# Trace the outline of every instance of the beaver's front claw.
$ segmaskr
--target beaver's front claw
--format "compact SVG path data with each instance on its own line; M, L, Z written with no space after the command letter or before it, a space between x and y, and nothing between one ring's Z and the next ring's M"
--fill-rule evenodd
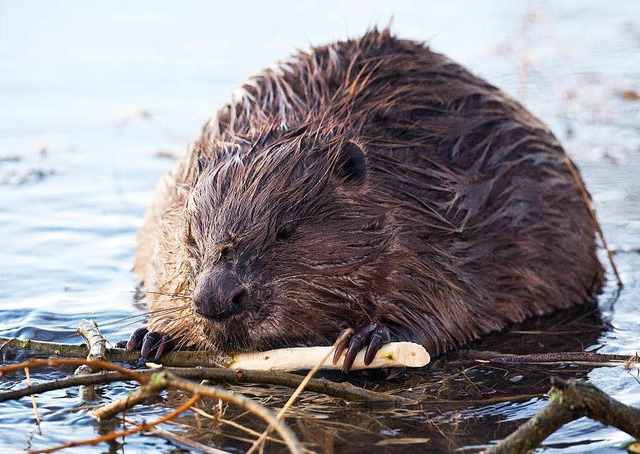
M374 322L369 322L358 327L349 335L344 338L336 347L333 359L335 365L345 349L348 349L343 363L342 370L346 372L350 370L359 351L366 347L364 359L365 366L371 364L378 350L385 344L390 342L391 338L390 332L386 327Z
M127 351L140 350L142 359L146 361L148 359L153 356L153 360L158 360L165 354L173 350L175 345L172 338L162 333L149 331L145 328L139 328L132 333L129 339L124 347Z

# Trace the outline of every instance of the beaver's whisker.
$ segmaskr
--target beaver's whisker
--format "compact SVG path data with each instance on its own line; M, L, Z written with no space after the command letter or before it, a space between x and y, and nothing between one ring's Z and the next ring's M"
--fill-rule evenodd
M167 296L171 298L178 298L191 299L191 294L172 293L158 292L150 291L140 292L143 294L156 295L163 296Z

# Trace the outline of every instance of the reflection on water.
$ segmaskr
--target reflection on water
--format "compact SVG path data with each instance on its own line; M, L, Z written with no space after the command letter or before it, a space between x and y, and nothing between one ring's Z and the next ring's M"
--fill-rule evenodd
M120 1L88 6L81 2L0 2L0 334L72 342L78 318L91 317L101 323L109 340L122 340L138 325L119 320L137 313L133 305L134 278L130 274L136 232L157 180L173 163L167 156L176 155L242 79L298 48L360 33L372 24L386 24L393 15L393 29L402 36L424 40L521 99L555 131L580 166L626 285L613 311L603 314L612 327L604 331L599 321L572 314L567 319L536 320L512 333L488 337L473 348L513 351L576 350L602 345L601 352L628 354L638 349L639 322L640 174L640 103L627 93L640 90L640 5L630 1L612 6L598 2L502 2L467 2L306 2L233 4L155 2L130 4ZM621 368L539 370L528 366L497 369L470 365L453 355L404 380L385 380L378 385L426 399L416 408L380 409L340 405L319 396L306 397L291 424L303 438L321 448L335 443L340 452L357 452L374 442L405 437L431 439L424 445L387 445L387 451L410 451L418 446L444 450L477 445L503 437L544 404L538 398L525 396L546 391L548 375L583 376L626 403L639 404L637 385ZM77 406L77 389L37 397L43 421L42 436L34 426L30 399L0 404L0 446L3 452L50 446L56 442L95 437L96 426ZM549 447L577 452L615 447L629 438L620 432L583 420L570 424L548 440ZM223 433L206 425L190 433L203 442L239 451L248 446L230 437L243 435L225 426ZM172 450L172 444L157 437L128 437L125 451ZM102 399L117 399L133 388L126 383L104 387ZM0 381L1 390L24 383L23 374L9 374ZM287 393L254 387L255 396L273 395L276 408ZM481 401L504 395L525 395L520 399L486 404ZM149 406L140 409L141 418L163 413L163 407ZM60 372L32 373L34 382L60 377ZM3 350L3 362L22 360L24 354ZM599 302L604 308L615 287L612 283ZM256 424L245 417L242 424Z

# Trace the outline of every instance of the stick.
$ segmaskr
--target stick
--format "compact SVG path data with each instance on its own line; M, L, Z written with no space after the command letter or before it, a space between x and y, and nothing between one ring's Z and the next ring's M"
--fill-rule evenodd
M41 425L41 421L38 409L37 402L36 402L34 394L31 394L32 407L33 407L36 423L38 427L39 430L41 430L40 423ZM30 388L32 385L30 377L29 368L25 366L24 371L26 376L27 384Z
M269 370L304 370L311 369L325 357L332 347L302 347L273 350L267 352L247 353L238 354L233 357L234 361L226 367L233 369ZM429 363L430 357L422 345L406 342L394 342L383 346L378 352L372 363L366 367L364 363L364 351L359 352L351 369L354 370L393 367L422 367ZM335 365L329 357L321 363L320 369L341 369L344 361L345 352Z
M570 157L565 152L565 159L566 165L570 172L575 182L581 193L582 198L595 226L598 235L601 241L603 246L607 252L608 258L617 281L618 287L621 290L624 286L614 261L612 252L605 239L604 233L598 220L592 205L590 197L585 187L584 182Z
M314 367L330 346L324 347L304 347L238 354L232 358L220 353L212 352L177 351L166 354L158 362L166 366L185 367L226 367L232 369L273 370L309 370ZM389 343L382 347L371 365L365 366L363 362L364 353L360 351L351 370L393 367L421 367L429 363L430 357L422 345L405 342ZM75 345L0 337L0 343L14 347L59 356L85 357L90 353L86 345ZM128 352L124 349L112 348L105 350L104 354L108 361L115 362L136 363L140 357L139 352ZM340 369L343 363L342 359L334 366L330 360L323 363L322 369Z
M490 454L521 452L527 452L537 446L547 437L568 422L578 419L584 416L594 419L606 425L613 425L636 438L640 438L640 409L627 406L611 398L594 386L586 382L572 379L566 381L556 377L552 377L551 382L553 387L550 392L550 401L533 417L502 441L488 449L485 453Z
M92 320L85 319L81 319L78 324L77 333L82 336L88 346L89 350L87 357L88 360L94 359L107 360L105 355L106 353L106 341L100 331L96 322Z
M589 365L618 367L623 364L628 370L635 361L633 356L618 355L594 353L590 352L568 352L548 353L521 355L510 355L496 352L486 351L476 351L471 350L464 352L464 356L479 361L484 361L493 363L514 364L565 364L567 363Z
M4 346L8 346L25 350L30 350L49 355L82 358L87 357L89 350L87 346L83 344L65 344L33 340L25 340L13 338L0 337L0 347ZM219 367L223 364L232 361L225 356L210 352L178 351L168 353L161 358L158 362L164 365L179 367ZM106 348L105 355L108 361L136 364L140 357L140 353L135 351L128 352L127 350L120 348Z
M350 327L348 330L344 331L334 344L325 351L324 354L316 363L293 393L285 404L276 415L277 420L281 420L287 411L293 404L297 398L304 390L309 382L317 372L333 353L338 345L349 335L354 331ZM251 454L260 447L263 448L263 444L273 428L273 426L269 425L252 445L246 454Z
M209 386L201 385L182 379L167 373L163 373L156 379L162 379L166 380L167 387L180 389L197 395L224 400L239 406L266 421L283 439L291 453L298 454L302 454L302 449L299 442L289 427L281 421L279 421L271 411L249 399L236 393Z
M218 368L163 368L163 370L184 378L195 380L208 380L218 384L226 383L237 384L270 384L295 388L303 381L304 377L284 372L240 370L236 371ZM150 376L159 370L139 370L135 372L135 377L115 371L103 372L87 375L70 377L34 384L30 386L0 392L0 402L19 399L34 394L81 385L104 384L120 381L142 380L147 381ZM305 388L309 391L344 399L350 401L411 403L410 399L387 393L370 391L347 382L339 383L324 379L312 379ZM22 367L30 366L34 368L34 363L21 363ZM0 373L6 370L4 366L0 366ZM44 363L39 365L49 365L46 359ZM18 367L10 370L19 370Z

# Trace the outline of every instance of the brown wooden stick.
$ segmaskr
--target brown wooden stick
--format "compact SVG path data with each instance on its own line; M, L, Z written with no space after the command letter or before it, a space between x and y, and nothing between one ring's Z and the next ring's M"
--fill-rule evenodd
M583 352L568 352L548 353L521 355L509 355L497 352L485 351L476 351L470 350L462 353L464 357L493 363L524 364L561 364L568 363L592 365L605 366L616 366L624 365L631 360L629 356Z
M45 367L57 367L67 365L73 365L77 366L85 364L89 366L118 372L128 379L136 381L144 385L149 378L135 371L130 370L124 367L104 361L92 359L93 360L70 358L49 358L47 359L32 359L21 363L9 365L4 365L0 366L0 372L10 372L22 369L26 367L32 368Z
M162 368L178 376L194 380L208 380L217 384L269 384L294 388L298 387L303 380L303 376L282 372L260 371L236 371L218 368ZM53 390L83 385L112 383L118 381L127 381L136 379L114 371L104 372L81 376L75 376L34 384L30 386L0 392L0 402L16 399ZM338 383L323 379L311 379L306 387L307 391L319 393L351 401L361 401L373 403L391 402L404 403L409 403L414 401L393 394L370 391L346 382ZM147 378L159 370L135 370L136 377Z
M5 346L34 351L49 355L84 358L89 354L89 348L83 344L65 344L33 340L24 340L13 338L0 337L0 347ZM167 353L158 362L165 365L180 367L195 367L199 366L208 367L220 367L222 363L221 359L229 362L230 358L225 358L210 352L180 351ZM107 348L105 351L105 357L112 362L120 362L134 364L140 359L140 353L135 351L130 352L121 348Z
M552 377L551 382L553 387L550 392L550 399L547 405L514 432L496 445L484 452L490 454L521 452L527 452L537 446L546 438L560 427L568 422L587 416L604 424L614 426L636 438L640 438L640 409L627 406L613 399L592 385L586 382L572 379L568 380Z
M291 453L298 454L302 454L302 449L299 442L291 430L283 422L278 420L270 410L239 394L210 386L200 385L194 383L165 372L163 373L154 375L154 380L165 380L167 387L175 388L205 397L220 399L227 401L248 411L266 421L281 437L286 444Z
M345 330L330 348L325 351L321 357L317 359L317 363L308 373L285 404L276 415L277 420L281 420L290 407L291 407L297 398L304 390L312 378L333 353L338 345L348 336L354 331L350 328ZM257 449L263 449L265 441L273 428L273 426L269 425L252 445L246 454L252 454Z

